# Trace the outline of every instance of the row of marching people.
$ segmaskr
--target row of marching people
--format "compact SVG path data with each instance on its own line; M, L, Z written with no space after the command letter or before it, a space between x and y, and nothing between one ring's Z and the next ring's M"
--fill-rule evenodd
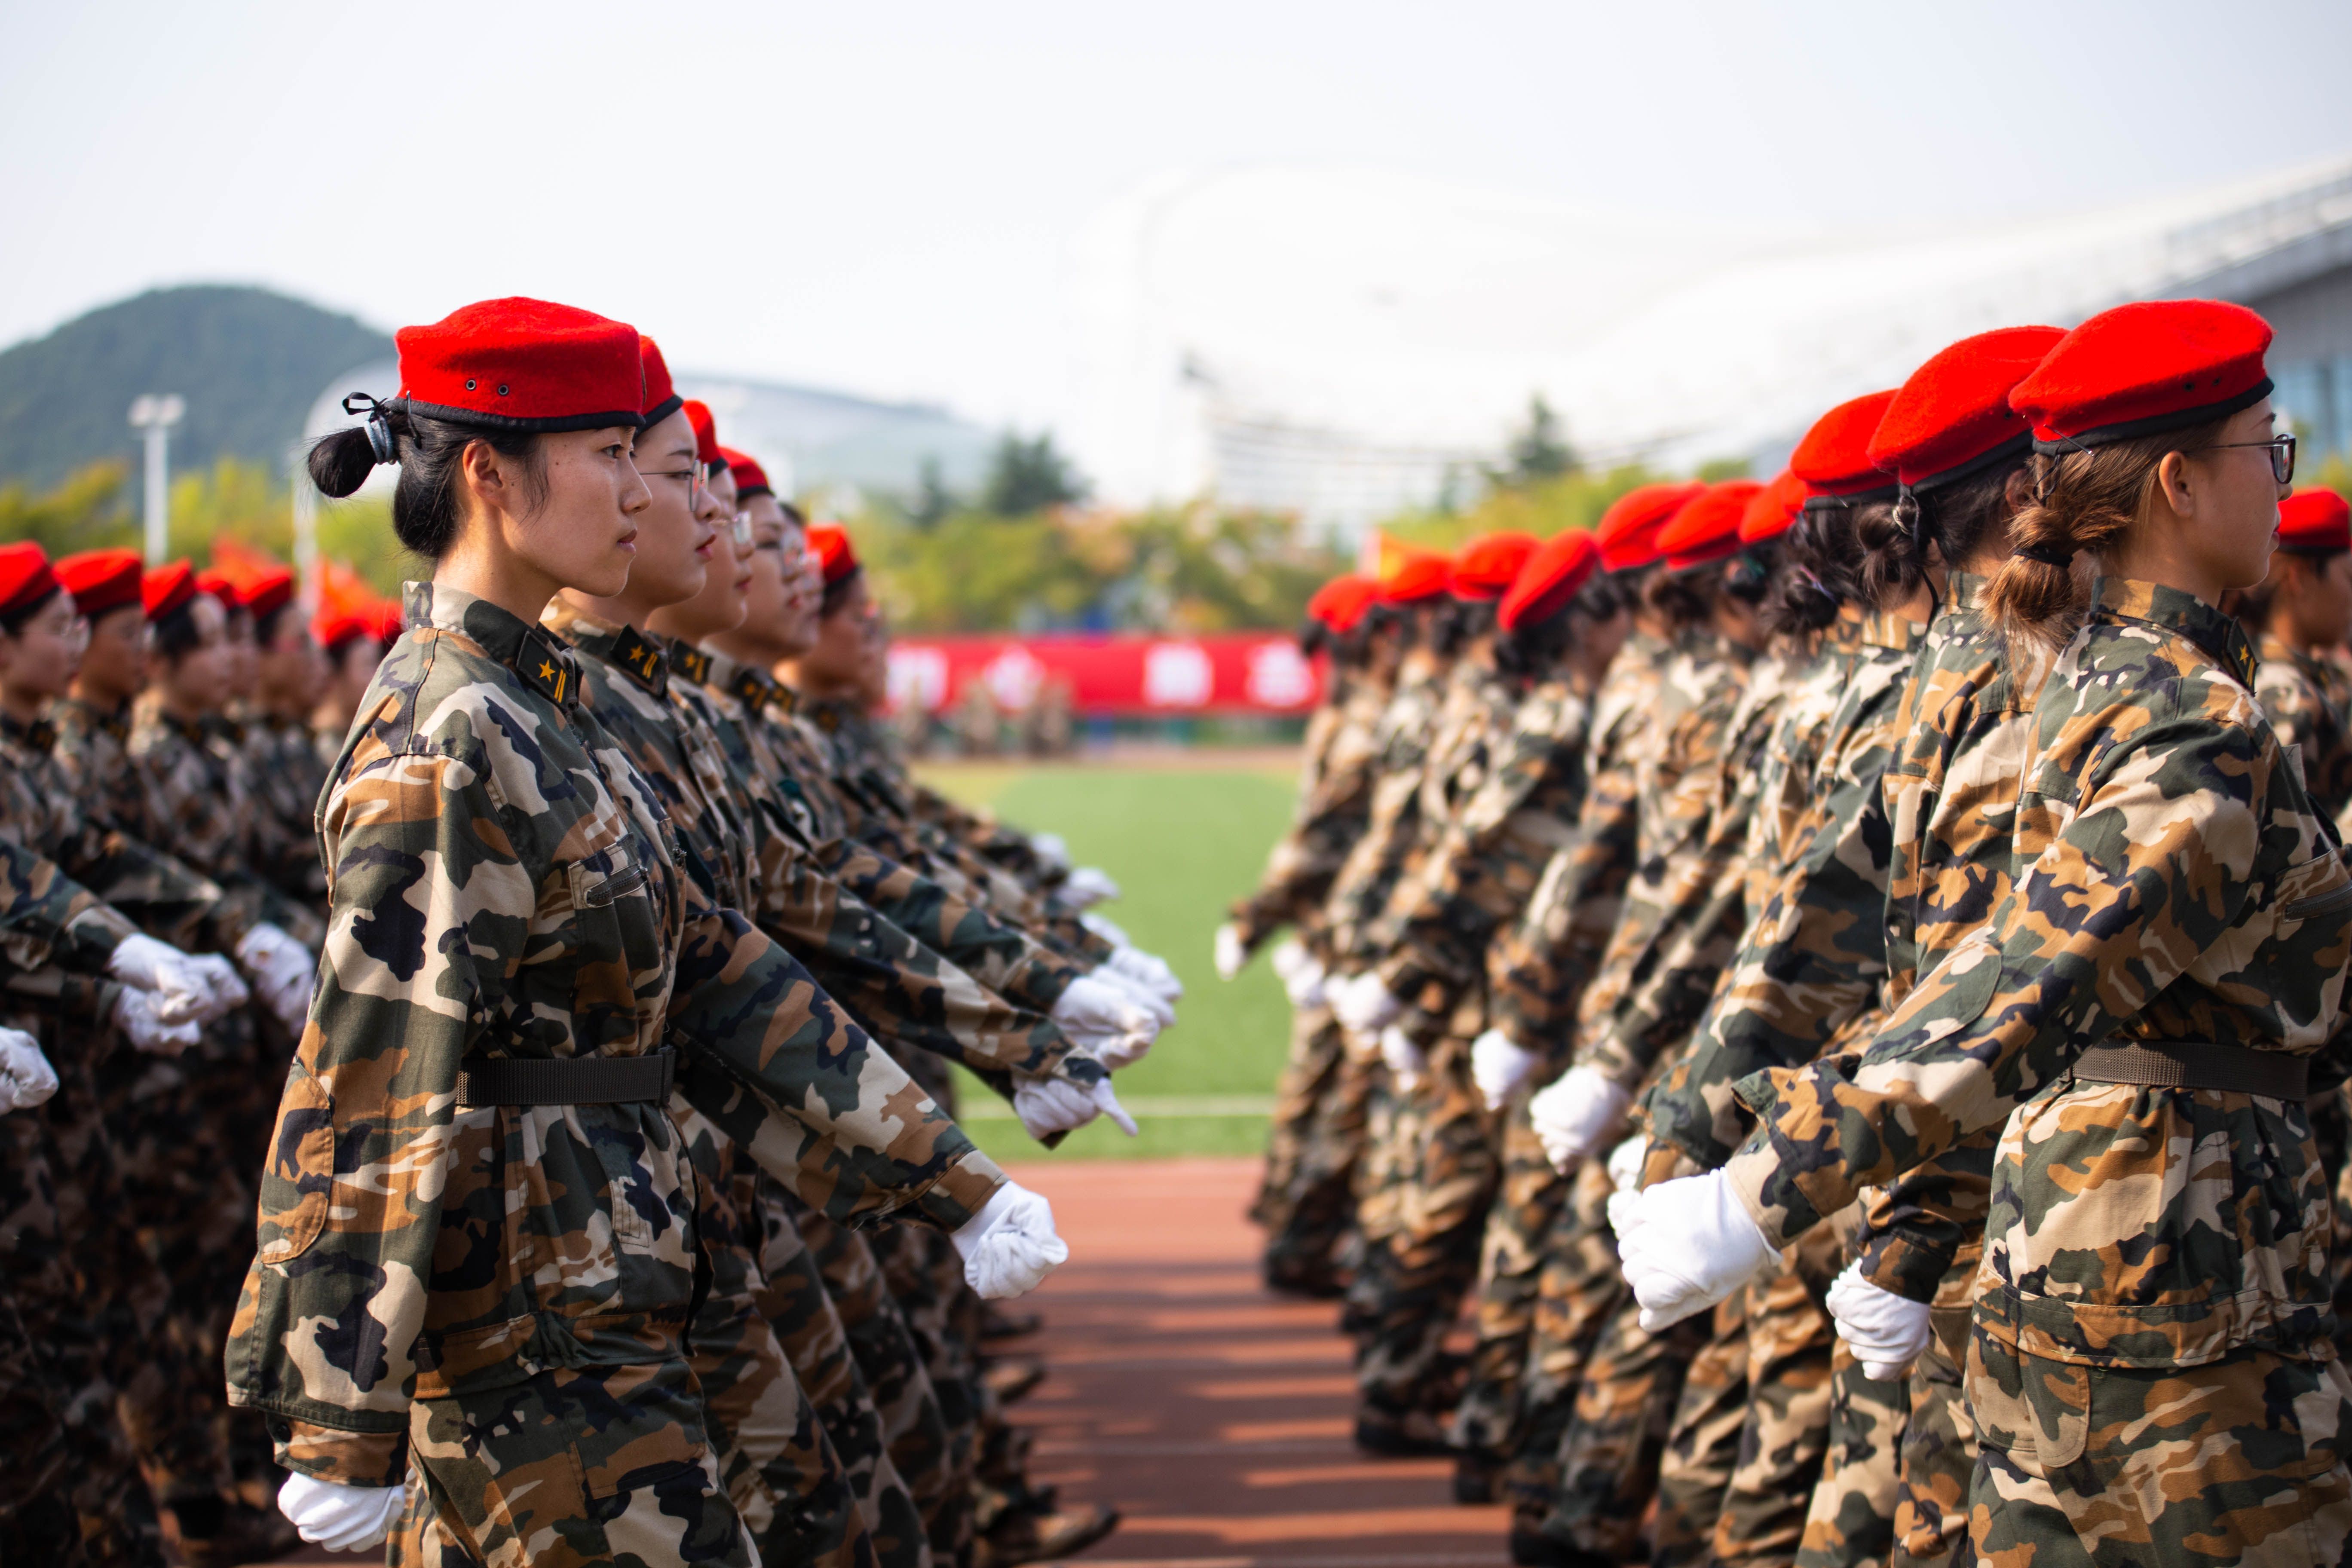
M1228 976L1272 937L1296 1021L1257 1210L1275 1289L1345 1297L1366 1450L1452 1455L1459 1498L1507 1500L1519 1563L2337 1563L2352 1527L2336 1240L2352 1235L2342 1026L2352 900L2336 821L2352 795L2352 534L2341 496L2290 489L2295 447L2271 409L2262 318L2232 304L2189 300L2128 304L2074 328L2006 328L1952 343L1897 386L1827 410L1773 480L1644 485L1614 502L1591 533L1489 538L1326 586L1311 611L1332 671L1293 826L1217 938Z
M254 564L220 579L112 553L49 563L34 545L0 552L0 854L5 860L0 1382L11 1463L0 1488L0 1558L70 1564L252 1562L305 1541L408 1564L1006 1565L1082 1550L1118 1520L1030 1481L1027 1436L1003 1412L1042 1373L993 1344L1034 1324L983 1303L1029 1291L1068 1255L1044 1199L1010 1180L956 1125L952 1062L978 1076L1046 1144L1101 1116L1133 1129L1110 1085L1174 1017L1175 976L1088 907L1118 892L1104 873L941 797L908 773L879 728L887 633L847 535L809 523L673 384L653 340L589 311L517 298L401 331L399 395L349 399L363 421L311 450L310 479L337 497L396 464L393 527L431 574L406 586L399 627L304 626L289 574Z

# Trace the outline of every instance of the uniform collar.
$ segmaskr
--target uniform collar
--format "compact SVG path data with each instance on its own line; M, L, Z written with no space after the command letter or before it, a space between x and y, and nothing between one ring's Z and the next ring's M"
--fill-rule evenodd
M1899 612L1881 610L1873 612L1864 617L1861 627L1861 640L1864 645L1883 649L1909 652L1916 649L1927 630L1920 623Z
M692 684L700 685L708 684L712 663L711 656L679 638L663 639L667 656L672 667L680 677Z
M2251 689L2259 661L2242 623L2187 592L2166 585L2115 576L2099 577L2093 589L2093 613L2112 619L2142 622L2186 639Z
M111 711L106 711L83 700L68 696L58 703L58 711L78 714L89 728L105 732L118 741L127 741L132 728L132 705L126 701Z
M57 739L57 730L53 721L46 717L26 723L0 712L0 732L12 742L29 750L47 754L53 748Z
M793 712L797 705L797 694L772 679L765 671L742 663L722 653L709 654L710 663L705 683L735 698L751 713L757 716L772 704L785 715Z
M577 704L580 683L577 661L557 638L543 629L488 601L452 587L430 582L404 584L404 623L408 629L426 628L463 637L478 645L488 657L509 667L527 688L561 705Z
M1953 569L1948 574L1947 585L1947 608L1974 614L1981 611L1984 595L1990 584L1990 579L1979 574Z
M1864 642L1866 614L1859 605L1842 601L1832 620L1822 634L1821 652L1832 655L1851 654L1858 651Z
M617 668L657 698L667 696L670 662L660 639L645 636L627 625L614 625L591 616L560 597L552 601L541 617L541 626L586 655Z

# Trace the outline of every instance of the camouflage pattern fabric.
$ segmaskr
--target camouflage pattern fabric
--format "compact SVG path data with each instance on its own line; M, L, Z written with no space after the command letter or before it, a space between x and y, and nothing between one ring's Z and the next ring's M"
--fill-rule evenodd
M282 1463L327 1480L396 1485L407 1447L443 1466L434 1500L456 1530L492 1530L511 1476L555 1471L619 1521L717 1486L680 1339L698 1288L692 1165L664 1107L648 1102L460 1108L457 1077L467 1057L638 1057L680 1043L679 1090L744 1152L812 1205L845 1220L906 1212L949 1229L966 1221L1002 1176L785 955L685 876L656 793L580 699L579 665L551 635L484 601L435 584L408 585L405 632L372 682L320 814L335 914L310 1017L282 1100L262 1184L257 1254L240 1300L227 1361L232 1402L268 1411ZM678 1501L667 1538L701 1540L704 1502ZM719 1531L740 1541L740 1527L719 1490Z
M1591 1354L1558 1450L1558 1483L1538 1531L1553 1542L1610 1561L1625 1561L1641 1554L1641 1525L1657 1495L1660 1466L1691 1363L1714 1336L1714 1318L1703 1313L1654 1333L1641 1328L1627 1294L1604 1327Z
M876 1228L868 1238L888 1297L896 1307L925 1373L945 1426L945 1480L937 1514L926 1515L934 1555L953 1562L971 1550L976 1521L981 1406L978 1392L978 1346L959 1331L959 1298L967 1291L960 1261L945 1238L913 1226L893 1225Z
M1252 952L1279 928L1319 926L1319 913L1348 855L1368 824L1378 755L1375 743L1380 719L1391 694L1387 683L1357 677L1310 721L1297 803L1289 826L1271 849L1256 889L1228 911L1246 952Z
M1750 1399L1762 1394L1748 1382L1748 1317L1753 1296L1742 1293L1723 1303L1703 1320L1709 1335L1689 1358L1669 1420L1656 1474L1656 1514L1651 1562L1675 1568L1709 1560L1726 1494L1738 1464L1745 1413Z
M1475 1312L1477 1337L1451 1432L1453 1444L1467 1451L1504 1457L1519 1450L1523 1377L1534 1335L1545 1247L1554 1235L1574 1179L1553 1168L1534 1132L1525 1093L1514 1096L1502 1111L1499 1181L1496 1199L1484 1225Z
M1890 1517L1895 1542L1890 1562L1906 1568L1963 1563L1969 1558L1969 1499L1979 1454L1975 1421L1968 1407L1964 1367L1979 1245L1971 1245L1948 1278L1933 1306L1934 1337L1911 1369L1906 1388L1907 1417L1902 1424L1895 1505Z
M2333 820L2352 803L2352 680L2338 665L2292 647L2277 637L2266 634L2260 637L2254 694L2282 744L2297 750L2306 790L2317 810Z
M1265 1269L1269 1285L1323 1292L1337 1286L1336 1252L1349 1221L1349 1190L1362 1126L1363 1070L1350 1071L1342 1029L1327 1007L1317 1005L1294 1013L1291 1048L1277 1086L1260 1188L1248 1216L1265 1230Z
M256 868L265 864L257 844L254 805L247 790L245 769L226 730L214 723L179 719L155 707L152 694L140 704L130 743L131 754L152 779L164 836L158 846L220 886L248 925L262 921L275 924L315 950L320 938L317 918L282 895Z
M2108 1510L2108 1540L2138 1530L2166 1547L2253 1555L2343 1540L2344 1468L2335 1454L2336 1363L2307 1362L2332 1331L2326 1259L2331 1216L2302 1104L2213 1091L2078 1083L2064 1072L2081 1048L2102 1039L2204 1041L2306 1056L2326 1048L2340 1019L2352 879L2251 692L2254 654L2234 621L2176 589L2109 577L2095 585L2093 612L2044 682L2034 713L2034 758L2020 797L2017 884L1991 922L1910 992L1862 1059L1778 1071L1743 1086L1763 1125L1727 1169L1769 1237L1798 1235L1827 1211L2007 1117L1995 1168L1968 1389L1986 1453L1975 1508L2032 1468L2052 1488L2059 1523ZM2271 1375L2301 1390L2296 1423L2247 1475L2210 1474L2191 1496L2140 1492L2085 1502L2083 1455L2095 1467L2126 1460L2126 1427L2179 1391L2195 1391L2219 1432L2263 1403L2242 1380ZM2254 1509L2253 1495L2291 1477L2301 1497L2287 1517ZM2196 1178L2168 1169L2191 1147L2213 1150ZM2030 1508L2002 1508L2001 1528L2023 1530ZM2143 1436L2151 1456L2176 1451Z
M58 736L53 752L73 780L84 811L102 826L154 846L167 841L167 818L151 773L131 752L133 714L130 703L110 713L78 698L67 697L53 702L50 717Z
M315 815L328 771L307 724L260 713L244 720L239 754L241 776L252 807L257 859L253 868L288 899L325 918L326 883L317 847Z
M1804 1273L1794 1268L1748 1287L1745 1343L1748 1403L1741 1415L1736 1463L1722 1489L1720 1510L1712 1531L1713 1562L1786 1566L1795 1563L1805 1532L1810 1501L1822 1479L1832 1437L1833 1324Z
M1900 1447L1906 1441L1911 1405L1910 1385L1906 1380L1885 1381L1869 1378L1843 1340L1838 1340L1831 1350L1829 1449L1804 1521L1802 1540L1794 1559L1797 1568L1885 1568L1895 1544Z
M1425 647L1415 647L1402 658L1396 686L1373 737L1379 758L1365 826L1334 879L1324 908L1336 974L1355 973L1381 954L1366 950L1364 935L1384 910L1390 893L1417 842L1424 767L1450 689L1450 661Z
M1525 1529L1536 1528L1559 1489L1562 1440L1574 1413L1577 1395L1598 1342L1626 1294L1604 1205L1613 1187L1601 1162L1584 1162L1571 1174L1552 1227L1543 1239L1526 1349L1521 1359L1515 1424L1517 1435L1502 1478L1501 1489Z

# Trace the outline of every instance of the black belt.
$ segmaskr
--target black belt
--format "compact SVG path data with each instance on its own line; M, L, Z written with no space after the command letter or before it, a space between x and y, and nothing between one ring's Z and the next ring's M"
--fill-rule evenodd
M457 1097L461 1107L568 1105L665 1101L672 1089L675 1054L667 1050L644 1056L551 1058L471 1058L462 1063L457 1076Z
M2299 1101L2308 1099L2309 1058L2210 1042L2144 1041L2124 1046L2103 1046L2084 1050L2072 1070L2074 1078L2084 1081L2234 1092Z

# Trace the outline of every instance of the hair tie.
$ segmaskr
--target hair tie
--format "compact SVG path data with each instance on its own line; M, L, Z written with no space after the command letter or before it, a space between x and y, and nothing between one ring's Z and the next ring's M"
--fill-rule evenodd
M1907 484L1898 486L1898 496L1893 507L1893 517L1906 542L1916 553L1922 549L1921 528L1924 521L1924 510L1914 489Z
M397 464L399 460L396 437L389 424L387 404L367 394L360 393L346 395L340 402L346 415L368 414L365 427L374 461L378 465Z
M2022 558L2063 570L2070 569L2076 551L2074 547L2048 544L2022 544L2016 547L2014 553Z

